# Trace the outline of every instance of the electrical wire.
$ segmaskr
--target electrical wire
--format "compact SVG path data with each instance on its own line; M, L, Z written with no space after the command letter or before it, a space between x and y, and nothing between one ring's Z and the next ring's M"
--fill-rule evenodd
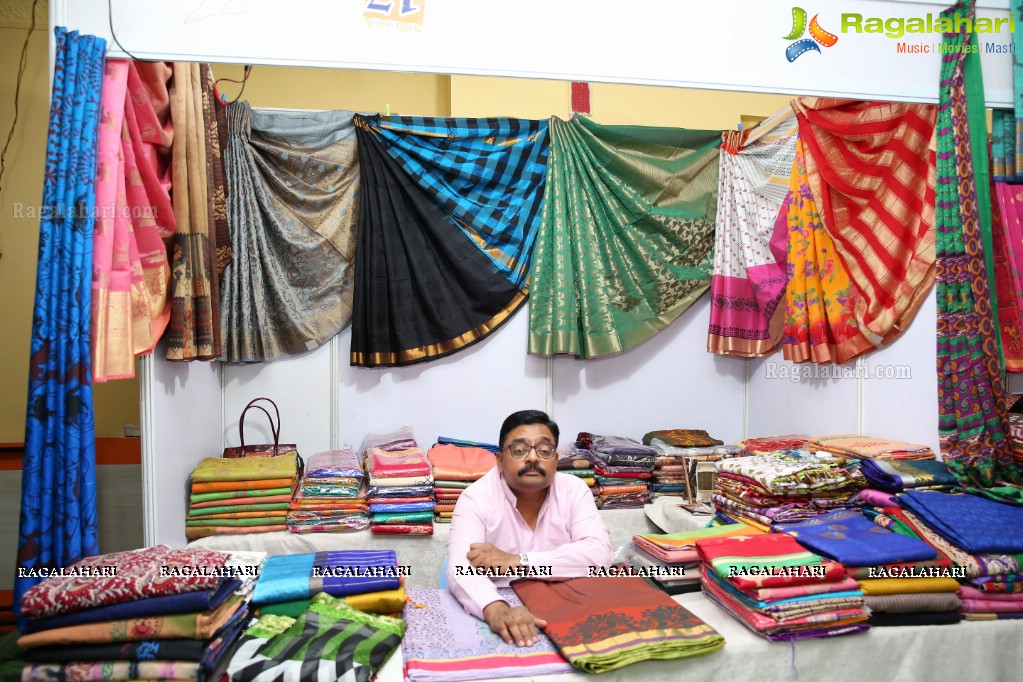
M24 74L27 66L27 53L30 38L36 26L36 10L39 0L33 0L31 11L31 23L22 48L17 77L14 98L14 118L5 144L3 149L0 153L0 193L2 193L2 184L5 167L6 156L14 135L19 116L19 112L20 92Z
M230 102L223 101L226 104L230 104L239 101L244 91L246 83L250 76L253 67L250 65L245 65L244 68L242 80L238 80L224 77L225 78L219 78L214 81L215 96L219 99L221 96L218 85L222 81L234 83L240 83L242 87L239 91L238 95Z
M144 60L137 57L127 50L120 42L115 33L112 16L113 13L112 8L112 4L113 0L108 0L108 22L111 36L118 47L133 60L142 61L154 61L152 60Z

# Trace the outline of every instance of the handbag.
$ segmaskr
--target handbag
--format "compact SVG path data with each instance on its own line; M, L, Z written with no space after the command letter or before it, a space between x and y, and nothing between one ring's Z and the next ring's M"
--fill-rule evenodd
M240 446L224 448L223 457L228 458L255 457L269 457L293 453L297 454L297 448L295 444L280 444L280 428L281 424L279 411L274 401L264 396L251 400L242 411L239 421ZM268 418L273 438L273 443L246 445L244 431L245 415L251 409L261 410ZM263 400L273 406L275 419L265 407L255 404Z

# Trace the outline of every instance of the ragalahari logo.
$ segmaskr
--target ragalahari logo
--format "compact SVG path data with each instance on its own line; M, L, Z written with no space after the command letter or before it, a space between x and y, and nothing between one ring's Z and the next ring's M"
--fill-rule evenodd
M809 51L821 52L820 46L827 47L834 46L838 41L838 37L822 28L818 22L818 15L814 15L807 27L807 14L805 10L799 7L792 7L792 28L790 32L784 39L795 41L786 48L785 54L788 61L793 62L799 57ZM808 29L811 38L801 38Z

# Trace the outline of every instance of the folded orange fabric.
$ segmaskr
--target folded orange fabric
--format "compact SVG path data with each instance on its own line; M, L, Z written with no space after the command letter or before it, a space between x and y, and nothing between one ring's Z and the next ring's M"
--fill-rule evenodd
M451 444L437 444L430 449L427 455L432 465L435 480L472 481L478 480L496 465L496 458L494 454L482 448L462 447Z
M254 526L216 526L186 527L185 532L187 540L191 541L210 536L225 534L240 534L257 533L281 531L287 531L288 528L286 524L272 524L274 525Z
M270 489L280 487L291 487L295 479L288 477L275 479L243 481L193 481L191 485L191 493L217 492Z
M249 497L213 500L202 502L192 502L189 507L199 509L209 507L231 505L241 505L260 504L282 502L288 503L292 501L292 496L287 494L275 495L259 497Z

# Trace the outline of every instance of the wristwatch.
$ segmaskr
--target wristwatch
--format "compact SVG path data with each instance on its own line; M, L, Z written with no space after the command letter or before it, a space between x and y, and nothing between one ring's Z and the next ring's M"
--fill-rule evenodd
M527 554L523 552L519 554L519 560L521 565L524 566L528 566L529 562Z

